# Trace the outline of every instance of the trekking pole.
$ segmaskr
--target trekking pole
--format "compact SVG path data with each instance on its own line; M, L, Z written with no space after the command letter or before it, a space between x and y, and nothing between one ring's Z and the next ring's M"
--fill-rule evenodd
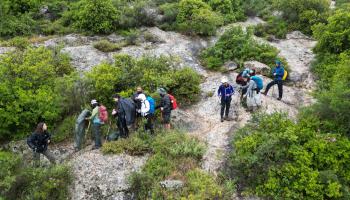
M84 141L86 141L86 137L88 136L86 136L89 130L91 122L90 124L90 120L89 120L87 129L86 130L84 136Z

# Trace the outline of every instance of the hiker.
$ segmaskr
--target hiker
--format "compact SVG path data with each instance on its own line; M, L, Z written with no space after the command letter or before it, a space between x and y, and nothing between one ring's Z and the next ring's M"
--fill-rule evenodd
M255 74L255 69L249 70L251 69L247 68L246 69L239 73L236 78L236 83L241 86L246 86L247 84L248 83L246 78L250 78L248 77L256 75ZM245 95L247 91L247 87L240 87L242 92L241 95L241 99L242 99L244 95Z
M274 70L273 71L274 80L270 82L267 86L265 90L266 91L261 94L264 94L266 96L269 90L273 85L277 84L278 86L279 98L278 96L277 100L281 100L282 99L283 91L283 80L282 80L284 75L284 71L285 71L280 61L276 61L276 66Z
M247 90L246 97L246 99L248 110L254 111L255 110L260 106L261 106L260 89L262 89L263 85L263 83L262 78L261 78L256 75L253 76L249 78L250 77L243 78L249 83L245 86L241 86Z
M147 121L144 127L145 129L145 131L150 130L151 134L154 134L151 112L151 104L149 100L147 100L151 98L145 96L147 95L144 94L139 94L137 98L141 103L141 116L146 118L147 120ZM153 108L153 114L154 112L154 106Z
M171 128L170 123L171 116L171 112L173 108L172 106L171 99L167 92L164 88L159 88L157 91L159 94L161 98L161 104L156 107L157 109L160 108L162 116L162 123L164 124L164 128L168 130Z
M35 131L32 134L27 140L27 143L29 146L33 151L34 168L35 167L39 167L40 165L40 154L42 154L53 164L55 164L55 158L53 154L48 150L48 144L50 144L51 140L51 136L48 132L47 130L47 126L44 122L40 122L37 126Z
M229 121L230 120L228 116L229 115L229 111L232 98L233 93L234 95L234 90L232 86L228 83L228 79L225 77L223 77L221 81L221 84L218 90L218 95L221 101L221 112L220 114L221 118L221 122L223 122L225 120ZM224 119L224 115L225 113L225 117Z
M88 109L84 109L79 115L76 121L75 128L74 147L75 151L79 151L81 149L81 145L83 141L83 139L85 135L86 128L89 127L89 122L84 119L87 118L91 115L91 113Z
M95 146L91 149L98 149L102 146L101 137L101 125L103 124L101 121L99 116L100 116L99 110L100 104L96 101L98 100L92 99L94 100L91 100L92 113L90 117L87 117L86 119L91 121L92 125L92 131L94 136L95 142Z
M137 100L138 95L143 94L143 90L141 86L139 86L136 88L136 92L132 95L131 99L134 101L136 110L135 127L135 129L138 129L140 121L141 121L141 102L138 98Z
M135 113L136 111L134 101L130 99L126 99L122 98L119 94L115 94L114 96L113 94L113 100L115 103L115 107L112 112L112 115L116 117L117 121L117 125L119 132L120 136L123 138L127 138L129 135L129 131L128 126L133 124L134 122L135 124Z

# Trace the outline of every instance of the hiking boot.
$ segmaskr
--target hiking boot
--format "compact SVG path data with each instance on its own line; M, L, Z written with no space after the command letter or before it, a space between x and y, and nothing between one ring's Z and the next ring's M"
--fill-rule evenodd
M221 117L221 122L224 122L224 118Z
M228 121L232 121L233 119L229 117L225 117L225 120Z
M262 94L266 96L267 95L266 91L261 93Z
M276 99L279 101L281 101L282 98L280 97Z
M94 146L94 148L93 146L91 150L101 149L99 148L101 147Z

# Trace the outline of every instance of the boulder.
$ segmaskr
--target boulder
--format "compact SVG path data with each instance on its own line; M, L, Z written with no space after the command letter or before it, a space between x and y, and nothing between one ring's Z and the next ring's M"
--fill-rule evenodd
M286 38L289 39L303 39L307 40L312 39L301 32L299 31L294 31L286 35Z
M244 62L244 67L247 68L254 69L257 71L255 72L259 72L262 74L260 75L268 76L270 74L271 68L265 64L261 63L257 61L246 61L248 62Z
M177 190L183 187L184 185L183 181L179 180L167 180L160 182L161 187L164 188L171 190Z
M237 69L238 69L238 64L236 62L232 61L228 61L224 64L224 68L228 71L233 71Z

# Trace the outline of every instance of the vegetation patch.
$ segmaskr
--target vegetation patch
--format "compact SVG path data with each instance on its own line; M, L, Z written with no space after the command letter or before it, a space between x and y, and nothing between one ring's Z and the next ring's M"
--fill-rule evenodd
M93 44L94 48L95 48L103 52L111 52L120 50L124 45L125 47L125 44L123 43L113 43L105 39L98 41Z
M276 59L284 60L278 57L278 50L275 48L267 44L262 44L256 41L252 36L252 31L244 32L241 27L232 27L221 36L218 41L214 46L204 50L201 54L202 63L209 69L214 70L220 70L225 62L231 60L235 60L241 67L245 61L254 60L264 63L270 66L274 66L274 63ZM286 66L288 71L288 67L285 62L283 62Z
M12 153L0 151L0 171L1 169L0 178L0 199L38 199L42 200L47 199L65 199L69 198L69 187L72 181L72 176L70 170L67 166L60 165L56 165L49 168L34 168L23 165L21 158L17 155Z

